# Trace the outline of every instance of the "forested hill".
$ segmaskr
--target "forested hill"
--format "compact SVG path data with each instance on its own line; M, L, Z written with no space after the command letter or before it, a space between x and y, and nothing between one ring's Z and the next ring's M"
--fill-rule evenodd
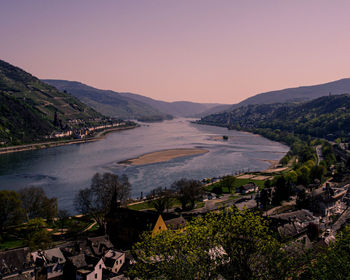
M48 79L43 81L53 86L62 91L66 91L101 113L109 116L124 119L135 119L143 121L158 121L166 119L170 119L173 117L168 113L162 112L144 102L137 100L135 100L127 96L124 96L120 93L109 90L103 90L92 87L76 81L58 80Z
M40 140L54 130L58 128L53 125L55 114L64 123L69 120L79 119L83 122L102 117L102 115L79 101L70 95L59 91L55 88L42 82L35 77L19 68L12 65L4 61L0 60L0 145L13 145L34 142Z
M201 119L198 123L223 126L233 129L239 129L258 132L259 129L268 129L271 133L285 131L285 132L308 136L324 138L333 140L339 137L348 138L350 134L350 95L346 94L342 95L326 96L308 102L296 104L290 103L285 104L281 103L257 105L251 105L240 107L231 111L207 116Z
M275 103L298 102L304 102L324 96L328 96L329 94L336 95L350 93L350 78L347 78L339 80L317 85L296 87L294 88L290 88L261 93L246 99L239 103L233 105L231 108L232 109L239 107L244 106L255 104L271 104Z
M150 121L155 120L170 119L172 116L177 117L196 117L218 112L225 110L231 107L231 105L227 105L212 103L199 103L183 101L171 102L167 102L153 99L139 94L123 92L117 92L110 90L103 90L95 88L79 82L63 80L45 79L43 81L55 87L60 90L65 90L73 95L83 102L92 107L103 114L115 117Z

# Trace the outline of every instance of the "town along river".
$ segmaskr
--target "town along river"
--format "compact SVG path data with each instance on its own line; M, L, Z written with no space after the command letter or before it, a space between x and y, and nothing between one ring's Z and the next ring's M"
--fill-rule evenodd
M124 174L128 176L132 186L132 197L139 197L142 191L145 196L152 188L161 187L170 187L173 182L181 178L198 179L214 177L230 174L234 174L239 171L256 171L268 168L271 160L279 160L289 150L286 146L259 136L252 134L230 130L225 128L193 124L187 119L176 119L159 123L143 124L138 128L108 134L103 140L84 144L76 144L40 150L29 151L0 155L0 189L17 190L29 186L41 186L49 197L58 197L59 209L66 209L74 214L73 199L79 189L89 187L92 176L97 172L111 172L119 175ZM167 150L161 161L154 160L159 154L154 152ZM176 157L177 148L181 150L180 157ZM227 135L228 139L224 140L222 135ZM151 163L143 161L151 158ZM127 164L136 160L136 164Z

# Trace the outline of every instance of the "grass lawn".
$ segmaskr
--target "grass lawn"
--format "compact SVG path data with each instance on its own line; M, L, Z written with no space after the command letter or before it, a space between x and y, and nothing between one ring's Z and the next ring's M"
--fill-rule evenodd
M72 216L74 217L65 218L63 224L63 228L68 229L75 231L80 231L84 229L92 223L93 223L93 220L89 217L88 216L76 217ZM62 222L60 221L49 221L48 224L48 228L50 228L54 230L61 230L62 224Z
M203 202L197 202L195 206L195 209L202 208L204 207L205 203Z
M127 207L132 210L136 210L138 211L148 209L154 209L151 202L149 201L145 201L143 202L131 205L128 205Z
M243 179L237 178L234 184L234 188L232 190L233 194L234 193L236 188L249 183L252 182L259 186L259 189L261 189L265 186L264 185L265 180L244 179ZM215 183L206 187L206 190L211 191L216 186L220 186L220 182L216 182L218 183ZM223 193L229 193L229 191L227 187L222 187Z
M0 250L12 249L21 247L25 246L25 241L20 239L9 239L2 242L0 242Z
M131 205L128 205L128 208L132 210L138 210L136 211L147 210L154 210L156 209L152 206L152 202L150 201L145 201L143 202ZM181 208L181 203L177 200L179 199L173 199L173 203L172 203L170 208ZM195 204L195 209L204 207L204 202L200 202L196 201Z

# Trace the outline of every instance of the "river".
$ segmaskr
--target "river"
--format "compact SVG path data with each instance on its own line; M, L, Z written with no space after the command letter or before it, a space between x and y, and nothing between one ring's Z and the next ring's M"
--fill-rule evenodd
M119 175L124 173L128 176L132 186L132 197L138 197L142 191L144 195L157 186L170 187L173 182L181 178L199 179L230 174L234 174L239 171L256 171L268 168L270 164L265 160L279 160L288 151L288 147L257 135L231 130L225 128L193 124L187 119L176 119L159 123L143 124L138 128L108 134L103 140L84 144L76 144L40 150L29 151L0 155L0 189L16 190L28 186L42 186L48 196L58 198L59 209L66 209L74 213L73 201L76 193L79 189L89 187L92 176L97 172L112 172ZM167 162L136 166L128 166L117 164L121 161L139 156L146 153L167 149L175 149L178 148L202 148L210 151L204 154L173 159ZM223 140L222 135L229 135L229 140Z

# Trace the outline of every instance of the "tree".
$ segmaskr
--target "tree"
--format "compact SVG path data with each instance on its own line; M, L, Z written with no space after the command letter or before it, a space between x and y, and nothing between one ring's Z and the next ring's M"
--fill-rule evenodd
M195 180L181 179L179 180L174 182L172 186L173 190L177 191L177 196L182 206L182 209L193 209L195 205L195 201L200 198L203 193L203 190L202 185L199 181Z
M323 178L327 171L326 167L323 165L316 165L312 167L310 173L311 180L314 181L316 179L318 179L321 183L323 179Z
M51 219L57 216L57 198L48 198L45 193L41 187L37 187L32 186L32 187L23 188L19 192L22 201L22 205L25 210L27 221L34 218L40 218Z
M150 200L150 204L154 207L159 214L161 214L166 210L167 210L172 206L173 202L173 192L164 188L160 187L151 191L151 195L152 199Z
M230 193L231 193L233 188L234 188L234 184L236 180L236 177L228 175L223 177L220 183L222 187L223 188L227 188L229 192Z
M275 191L273 194L273 204L276 205L280 204L281 201L289 199L289 198L291 194L291 187L287 182L284 176L283 175L279 175L274 178L274 182L273 183L275 186Z
M306 166L302 166L296 171L298 175L298 181L297 179L298 184L300 184L306 186L310 183L310 168L309 168Z
M263 210L267 210L267 208L272 202L272 189L270 188L266 188L265 186L265 188L261 190L259 200L260 198L260 203L263 209Z
M77 194L75 198L74 203L76 210L84 214L88 214L92 216L103 230L106 231L106 225L105 216L114 208L119 206L125 204L129 197L130 196L131 186L126 175L119 176L111 173L105 173L102 175L97 173L93 176L91 185L89 188L81 189Z
M277 240L271 234L265 221L256 213L249 211L240 211L232 208L217 212L211 212L188 223L185 231L177 230L170 230L164 231L152 237L152 232L145 232L142 237L142 241L135 244L133 249L137 262L130 275L139 279L217 279L219 273L225 279L285 279L288 264L285 254Z
M29 246L32 250L41 249L46 249L50 247L52 243L51 235L50 234L47 230L47 225L43 219L41 218L35 218L30 220L29 220L26 225L26 238L27 246Z
M5 191L0 191L0 234L7 227L12 225L16 225L24 220L24 211L22 207L21 206L21 201L20 197L18 193L14 191L10 191L4 190Z
M212 190L211 192L216 194L217 195L221 195L223 193L222 186L220 185L216 185Z
M63 232L64 226L65 221L70 215L68 211L64 209L62 209L58 211L58 215L57 215L59 219L61 227L61 232Z
M296 206L298 209L302 209L307 208L308 204L309 204L309 200L306 194L306 192L303 188L302 190L298 192L296 200Z

